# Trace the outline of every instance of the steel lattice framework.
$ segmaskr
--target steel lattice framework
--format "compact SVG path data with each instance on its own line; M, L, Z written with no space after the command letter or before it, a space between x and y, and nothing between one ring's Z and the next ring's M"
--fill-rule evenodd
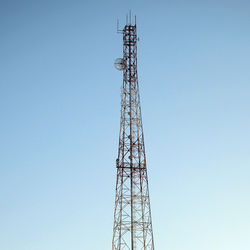
M154 250L153 232L152 227L148 182L145 151L140 101L137 72L137 44L136 21L133 26L131 23L125 25L124 29L119 31L123 34L123 83L121 97L121 110L120 127L119 142L118 157L116 161L117 174L115 205L113 235L112 250Z

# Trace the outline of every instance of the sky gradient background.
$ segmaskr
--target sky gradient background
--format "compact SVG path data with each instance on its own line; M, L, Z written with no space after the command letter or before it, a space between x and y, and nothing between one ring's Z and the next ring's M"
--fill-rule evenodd
M138 69L148 168L155 244L156 250L250 250L250 55L250 2L246 0L172 1L102 1L52 0L28 1L0 0L0 7L0 157L0 250L111 250L116 171L114 162L117 156L120 110L120 91L123 75L113 67L114 59L122 56L122 36L116 34L116 19L120 19L121 27L130 8L137 16L139 41L138 46Z

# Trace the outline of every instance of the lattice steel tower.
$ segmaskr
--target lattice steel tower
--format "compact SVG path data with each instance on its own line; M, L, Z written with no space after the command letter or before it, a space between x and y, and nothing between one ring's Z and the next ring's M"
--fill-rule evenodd
M118 157L116 161L117 173L113 235L112 250L154 250L153 232L152 227L148 182L145 151L141 112L137 72L137 44L136 21L132 24L130 14L130 19L122 30L117 29L119 33L123 34L123 58L118 58L115 62L115 67L123 72L123 83L121 97L121 110L119 142Z

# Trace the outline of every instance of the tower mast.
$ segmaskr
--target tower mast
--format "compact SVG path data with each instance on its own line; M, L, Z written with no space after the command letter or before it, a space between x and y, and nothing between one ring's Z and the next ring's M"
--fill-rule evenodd
M121 97L121 106L120 129L119 140L118 157L116 161L117 174L114 218L112 250L154 250L154 246L152 225L150 203L148 185L145 150L142 121L137 71L137 44L136 19L132 25L130 13L130 17L123 29L117 31L123 35L123 58L118 58L115 63L116 68L123 71L123 83Z

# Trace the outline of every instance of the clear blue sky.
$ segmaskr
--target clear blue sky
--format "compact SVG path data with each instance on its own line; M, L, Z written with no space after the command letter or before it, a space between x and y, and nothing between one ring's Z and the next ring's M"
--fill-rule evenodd
M28 1L0 0L0 7L0 165L0 250L107 250L111 248L116 171L115 162L117 154L122 76L113 66L114 58L122 56L122 37L116 34L116 19L120 17L120 23L124 25L125 15L130 9L137 14L140 41L138 45L138 68L150 186L155 244L157 250L250 250L250 59L250 0L231 0L121 1L33 0Z

